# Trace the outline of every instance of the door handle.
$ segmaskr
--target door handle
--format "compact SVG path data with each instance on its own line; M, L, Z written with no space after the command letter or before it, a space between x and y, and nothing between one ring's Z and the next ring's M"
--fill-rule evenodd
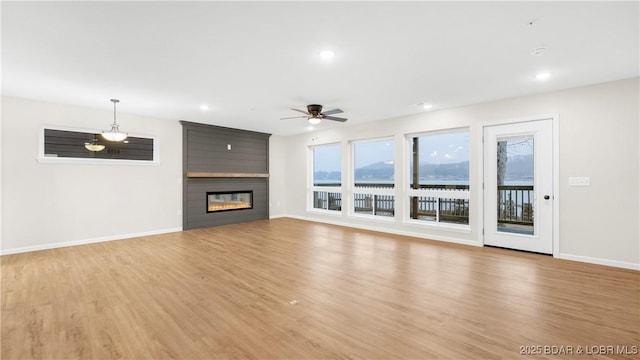
M544 195L544 199L547 200L551 199L550 198L550 196L548 195Z

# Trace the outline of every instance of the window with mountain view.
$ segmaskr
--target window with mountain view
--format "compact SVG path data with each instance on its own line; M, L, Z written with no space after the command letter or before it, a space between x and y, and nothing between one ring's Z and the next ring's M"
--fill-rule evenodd
M333 211L341 211L342 206L341 201L342 197L341 186L341 163L342 157L341 144L331 144L315 146L311 147L313 159L311 208Z
M410 147L409 186L409 219L441 223L469 224L469 133L468 129L429 133L408 136Z
M353 188L353 214L393 217L395 213L395 201L393 193L395 178L394 174L395 148L393 139L384 139L380 140L374 140L353 142L353 177L354 181Z

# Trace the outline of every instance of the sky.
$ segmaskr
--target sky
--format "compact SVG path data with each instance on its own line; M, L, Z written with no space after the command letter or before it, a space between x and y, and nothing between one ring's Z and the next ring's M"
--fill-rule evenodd
M394 157L395 149L393 140L375 140L377 141L356 142L354 145L354 167L357 169L369 165L381 162L392 163L394 162Z
M516 156L529 155L533 154L534 150L534 138L529 136L527 137L513 137L502 139L498 139L498 142L507 141L507 156Z
M469 160L469 132L450 132L426 135L420 137L420 163L425 162L435 164L457 163ZM379 140L358 142L354 142L354 166L358 168L380 162L394 162L395 145L393 140L388 140ZM332 144L314 147L314 171L340 171L341 157L341 144Z
M341 144L332 144L330 145L315 146L313 149L314 151L314 172L321 171L341 171Z
M419 137L419 163L439 164L456 163L469 161L469 132L453 132L451 133L444 133L432 134Z

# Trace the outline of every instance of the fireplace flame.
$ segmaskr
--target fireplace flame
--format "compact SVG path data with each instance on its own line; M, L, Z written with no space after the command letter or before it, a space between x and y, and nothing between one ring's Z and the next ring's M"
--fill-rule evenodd
M251 204L247 202L239 202L235 203L229 203L213 204L209 204L208 209L208 211L217 211L233 209L238 209L251 208Z

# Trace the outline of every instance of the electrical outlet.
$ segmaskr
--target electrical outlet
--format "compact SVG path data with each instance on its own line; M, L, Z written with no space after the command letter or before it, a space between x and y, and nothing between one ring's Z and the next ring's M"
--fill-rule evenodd
M584 186L582 187L590 186L590 177L570 177L569 176L568 181L569 186Z
M182 209L178 209L177 212L177 216L181 216L182 214Z

